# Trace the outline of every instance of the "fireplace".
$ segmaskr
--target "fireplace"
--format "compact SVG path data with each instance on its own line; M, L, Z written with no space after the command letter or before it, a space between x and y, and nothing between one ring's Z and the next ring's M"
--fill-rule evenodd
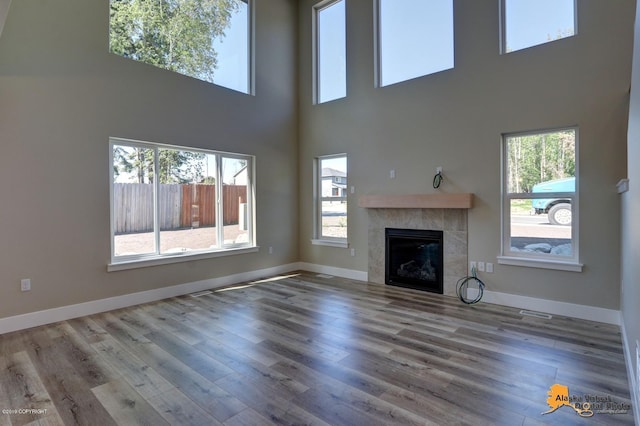
M385 228L385 283L387 284L411 288L443 294L443 231L435 230L409 229Z

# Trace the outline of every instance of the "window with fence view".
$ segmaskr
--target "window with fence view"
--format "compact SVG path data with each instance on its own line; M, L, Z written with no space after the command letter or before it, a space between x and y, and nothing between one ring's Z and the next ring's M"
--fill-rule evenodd
M203 252L253 244L251 186L252 157L139 142L111 139L112 184L111 193L112 261L116 261L165 255Z

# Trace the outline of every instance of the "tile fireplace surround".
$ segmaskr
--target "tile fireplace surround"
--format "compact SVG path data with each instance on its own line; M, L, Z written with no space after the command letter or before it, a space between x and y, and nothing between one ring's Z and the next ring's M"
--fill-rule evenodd
M369 218L368 237L368 280L375 283L385 284L385 228L439 230L443 231L443 254L444 268L443 285L444 295L456 296L456 282L462 277L467 276L468 252L467 210L472 206L473 198L471 194L461 194L465 200L459 203L460 195L454 194L452 198L457 197L454 203L441 203L439 197L436 203L424 202L425 195L420 196L420 202L415 202L417 196L395 196L387 197L387 202L372 201L371 197L362 197L359 201L359 206L367 208Z

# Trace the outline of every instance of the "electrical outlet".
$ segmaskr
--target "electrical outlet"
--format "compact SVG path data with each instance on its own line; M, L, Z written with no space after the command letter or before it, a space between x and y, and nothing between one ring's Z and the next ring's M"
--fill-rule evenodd
M485 271L485 262L480 261L479 263L478 261L478 271L483 272Z
M352 257L355 256L355 248L351 248L350 250L350 254Z
M391 169L389 173L389 177L390 179L394 179L396 177L396 173L395 169Z
M356 187L352 186L350 188L350 193L353 194L355 193L355 188Z
M437 174L438 173L442 173L443 169L442 166L438 166L436 169Z
M487 267L485 268L487 273L493 273L494 271L494 267L493 263L491 263L487 262L485 266Z
M477 271L477 263L475 261L471 261L470 264L470 272L473 273L474 269Z
M273 247L271 246L269 246L268 251L269 254L273 254Z
M21 291L23 292L30 291L31 289L31 280L29 279L22 279L21 282Z

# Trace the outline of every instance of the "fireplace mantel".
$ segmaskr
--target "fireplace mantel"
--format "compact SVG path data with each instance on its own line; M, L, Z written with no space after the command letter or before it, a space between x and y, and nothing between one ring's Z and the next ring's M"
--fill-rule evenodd
M392 208L390 209L403 208L438 209L470 209L473 205L473 193L458 193L454 194L438 193L436 194L416 194L402 195L396 194L364 195L359 197L358 202L358 206L366 208Z

